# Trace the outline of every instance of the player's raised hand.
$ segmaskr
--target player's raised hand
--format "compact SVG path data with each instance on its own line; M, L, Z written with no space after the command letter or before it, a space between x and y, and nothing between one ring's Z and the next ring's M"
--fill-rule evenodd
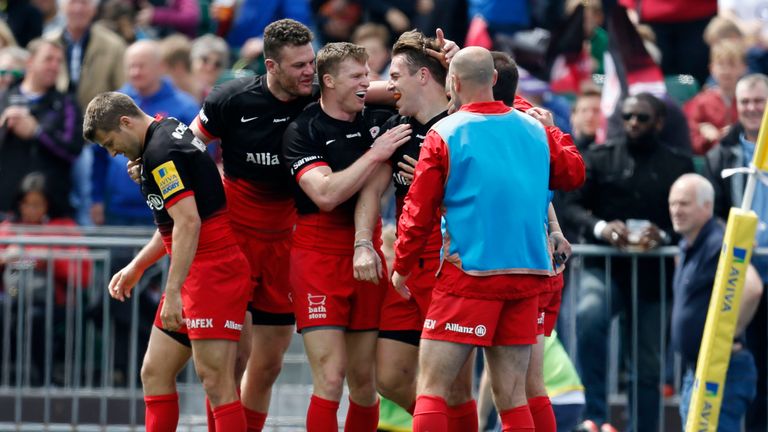
M442 63L445 68L447 68L453 58L460 49L458 45L453 41L445 38L442 29L438 28L436 31L436 40L441 49L439 52L431 49L426 50L428 54L438 59Z
M411 126L408 124L400 124L390 129L376 139L373 144L370 151L371 154L377 162L383 162L389 159L396 149L407 142L410 138L411 134Z

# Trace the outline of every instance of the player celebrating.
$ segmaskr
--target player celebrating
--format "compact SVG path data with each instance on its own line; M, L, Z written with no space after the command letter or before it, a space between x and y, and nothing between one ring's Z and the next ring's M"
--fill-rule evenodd
M178 399L175 386L176 376L191 356L213 410L216 428L221 431L246 431L246 424L234 377L235 359L248 297L248 277L229 270L247 265L231 230L223 189L217 168L205 151L205 146L181 123L174 119L154 119L141 111L128 96L114 92L100 94L89 103L84 118L84 135L87 140L97 142L113 156L121 154L132 160L141 159L141 189L153 214L158 229L152 239L127 266L114 275L108 287L112 298L124 301L146 268L168 253L172 258L164 296L160 303L142 368L141 375L145 397L147 430L153 432L175 432L179 414Z
M353 279L353 251L356 246L372 250L380 257L380 236L375 236L377 243L365 241L355 245L355 196L371 173L388 160L394 150L408 140L411 126L399 125L380 135L380 125L391 115L390 111L378 112L364 108L364 97L369 85L367 59L364 48L347 43L332 43L321 49L317 56L317 66L321 87L321 102L309 106L289 127L284 136L284 156L299 187L296 196L298 216L291 253L291 279L297 323L312 370L314 389L307 416L307 431L338 431L336 416L345 376L349 385L350 403L345 429L351 431L375 431L378 423L378 401L374 380L374 360L380 305L388 285L385 277L377 285Z
M565 179L549 177L550 171L548 139L543 127L532 118L493 101L492 86L496 78L492 57L486 49L472 47L460 51L450 66L448 84L452 99L461 106L459 112L436 124L427 135L400 221L393 284L405 297L411 296L405 282L433 226L434 213L442 206L444 222L443 263L425 322L419 364L418 394L414 417L414 431L447 431L446 400L451 385L474 345L485 346L496 403L501 412L505 430L533 429L533 422L525 400L524 382L531 344L535 343L539 292L554 271L547 246L546 221L549 185L562 183ZM552 173L561 172L553 165Z

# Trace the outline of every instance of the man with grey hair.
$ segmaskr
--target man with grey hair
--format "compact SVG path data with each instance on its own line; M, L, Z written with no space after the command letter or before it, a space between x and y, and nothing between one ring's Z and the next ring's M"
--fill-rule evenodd
M532 344L536 343L539 292L545 288L554 270L548 249L546 228L550 165L547 136L543 126L535 119L494 100L492 88L498 76L490 52L480 47L469 47L459 51L450 64L446 86L460 110L434 125L424 141L412 184L406 196L395 245L393 285L403 297L410 298L410 292L405 283L417 263L439 210L443 220L444 251L421 337L416 406L414 412L414 431L448 431L447 400L454 379L475 345L484 347L488 362L495 402L500 413L504 430L533 430L534 424L526 399L525 378ZM515 244L514 252L510 252L509 244Z
M747 176L737 175L724 178L720 174L724 169L746 167L751 163L768 96L768 76L761 74L749 74L739 80L735 91L738 120L721 140L720 144L709 151L706 156L707 166L707 176L714 186L715 194L714 214L725 219L731 206L741 206ZM758 310L752 324L747 329L747 343L755 358L755 362L758 366L758 393L747 415L747 430L766 431L766 378L768 374L768 350L765 343L767 337L765 324L768 319L768 312L765 295L760 300ZM762 224L768 222L768 187L758 181L755 193L752 208L757 214ZM753 256L752 263L757 270L764 284L768 281L768 256ZM757 230L756 243L758 247L768 247L768 230Z
M679 259L675 269L673 287L674 292L672 313L671 344L683 360L684 374L679 407L682 423L686 422L697 360L724 235L724 225L713 216L714 198L714 189L707 179L697 174L684 174L672 185L669 195L669 209L674 231L681 235ZM762 292L762 285L757 271L750 264L747 273L724 390L724 402L720 414L718 431L739 431L747 407L755 396L757 375L754 358L744 343L744 330L756 312Z

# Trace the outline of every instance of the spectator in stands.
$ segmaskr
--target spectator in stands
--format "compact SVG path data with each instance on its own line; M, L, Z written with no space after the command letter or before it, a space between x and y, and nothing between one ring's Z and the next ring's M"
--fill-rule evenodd
M674 273L671 342L675 351L681 355L684 371L679 407L682 423L686 422L698 356L723 241L725 227L713 216L714 200L714 189L707 179L697 174L685 174L674 183L669 194L669 210L674 230L682 236L677 266ZM741 423L747 408L756 393L757 373L753 356L745 344L744 331L757 309L762 293L762 283L756 270L751 265L746 268L746 276L723 393L723 402L719 417L717 431L741 432Z
M199 88L202 87L198 82L201 77L197 74L192 73L191 55L192 43L185 35L178 34L165 37L160 43L160 50L162 62L162 66L174 86L185 93L195 96L198 102L201 103L201 99L197 97Z
M152 115L164 117L173 117L189 125L198 113L200 107L193 97L177 89L164 74L158 41L144 40L134 43L126 51L125 60L128 82L119 91L131 97L142 110ZM139 190L126 172L127 157L121 155L111 158L107 151L100 147L94 147L94 164L93 169L91 218L95 224L120 225L153 225L152 214Z
M49 34L53 32L60 31L65 27L65 19L59 8L58 1L56 0L32 0L32 4L40 11L43 17L43 35Z
M87 257L82 255L87 249L75 246L24 246L23 252L19 245L0 246L0 291L22 288L14 285L24 283L32 295L32 303L33 333L38 340L47 337L52 338L53 372L54 383L61 384L58 378L63 375L65 348L64 339L55 336L65 331L63 328L67 306L73 307L75 299L74 295L78 287L85 290L90 284L92 262ZM24 235L46 235L69 236L78 235L75 222L55 207L55 196L50 186L53 182L40 172L31 172L23 178L15 194L11 217L0 225L0 237L8 237L19 234L20 225L24 225ZM53 298L53 316L54 334L47 334L45 319L46 297L46 285L49 280L48 253L52 250L58 252L72 252L72 258L58 257L54 259L52 268ZM41 383L43 367L46 356L45 343L32 343L33 382ZM20 274L10 264L18 260L22 255L35 257L32 277L19 278ZM33 226L46 229L42 231L29 230Z
M207 34L197 38L193 41L190 54L192 73L198 83L199 87L193 95L197 100L202 102L218 81L223 71L229 67L229 48L225 40L220 37L211 34Z
M14 46L11 46L0 49L0 93L6 90L12 85L22 80L27 62L29 58L29 53L25 49Z
M669 243L672 233L667 204L667 194L670 186L683 173L694 171L691 159L662 144L658 138L665 116L665 104L647 92L626 99L620 107L625 135L592 147L583 155L588 178L581 189L564 197L565 204L559 211L561 218L580 227L588 238L622 249L633 247L639 250L647 250ZM580 282L576 314L578 357L587 400L585 416L591 429L596 431L607 420L608 408L606 395L607 345L611 318L622 311L625 315L624 340L631 341L632 305L636 301L643 317L637 320L637 370L631 384L637 386L638 401L633 401L630 390L630 403L637 403L638 416L629 420L637 422L637 431L656 431L659 418L660 343L662 326L659 258L641 258L637 262L638 298L631 298L632 264L629 258L613 258L610 281L605 273L605 262L601 259L584 259L586 269ZM627 224L629 219L641 220L639 228L630 233ZM672 260L665 260L666 275L672 275Z
M707 69L709 52L702 37L706 26L717 13L718 9L717 0L700 0L696 1L684 0L621 0L617 2L633 13L639 13L638 21L651 25L656 35L656 42L662 54L661 65L664 75L685 74L693 75L699 83L703 83L708 75Z
M595 138L601 121L601 111L600 107L601 99L601 94L599 90L595 89L587 89L577 97L573 105L570 118L573 140L579 151L583 153L587 151L588 147L595 142Z
M238 52L242 47L241 57L253 59L261 55L263 47L262 37L265 27L272 22L284 18L290 18L309 26L312 20L309 7L309 2L292 0L244 0L238 7L232 26L226 37L227 41L232 49Z
M405 32L413 27L411 20L417 17L417 2L406 0L362 0L359 2L363 5L364 13L370 22L376 23L384 25L394 34L399 34Z
M737 118L737 111L735 93L736 83L746 71L745 52L743 45L739 42L725 40L718 43L712 47L710 57L710 72L717 84L703 90L684 105L684 111L688 120L693 154L703 155L720 141Z
M390 51L388 47L390 35L385 25L371 23L367 23L358 27L355 31L352 37L352 43L363 46L368 54L368 65L370 69L369 78L372 80L389 80Z
M66 47L66 62L62 66L57 85L60 92L75 93L81 109L85 108L90 100L98 93L115 90L124 84L124 70L121 64L126 45L116 34L99 24L93 24L99 0L63 0L62 7L66 21L66 26L62 31L51 34L51 38L57 40Z
M0 21L5 21L11 29L17 43L21 46L25 46L32 40L42 35L43 25L43 17L39 10L32 5L28 0L6 0L0 4Z
M737 84L735 93L737 106L738 120L721 140L720 145L715 147L707 153L707 175L715 190L715 214L723 219L727 218L730 207L741 206L746 178L740 174L723 179L720 174L724 169L746 167L752 162L756 142L768 96L768 76L761 74L750 74L740 79ZM766 431L766 370L768 363L766 348L766 324L768 317L766 310L766 295L764 290L756 316L747 329L747 345L754 355L758 371L757 395L747 416L748 430ZM755 192L752 207L760 219L762 225L768 222L768 186L758 181ZM768 256L754 256L751 262L759 272L764 285L768 280ZM756 241L758 247L768 247L768 230L758 230Z
M8 25L4 20L0 19L0 48L3 48L11 46L18 46L18 45L11 29Z
M731 19L718 15L711 20L705 29L703 36L705 43L711 47L723 40L733 40L738 42L747 43L744 39L744 35L740 29Z
M73 98L57 91L55 85L59 68L64 61L65 50L58 42L38 39L29 44L29 58L26 65L26 74L21 82L13 86L0 97L0 125L3 129L0 138L0 212L6 212L12 209L14 192L25 175L33 171L41 171L50 178L57 179L50 187L56 208L71 210L68 199L71 187L70 170L73 162L82 150L83 142L81 128L80 110Z
M763 0L718 0L719 10L719 15L730 20L737 25L741 32L746 37L749 44L753 44L757 42L767 30L768 22L768 16L765 15L766 5Z
M122 0L108 0L103 4L101 12L101 19L97 22L112 31L121 37L125 43L129 44L141 39L148 38L144 28L138 26L136 21L137 13L132 4Z
M481 16L487 22L489 34L493 37L496 33L509 34L513 34L518 31L529 29L532 25L531 12L528 0L468 0L469 13L469 17Z
M362 14L362 8L358 0L312 0L311 5L312 11L317 23L318 33L318 42L321 44L332 42L348 41L360 21Z
M158 32L158 36L166 36L174 32L179 32L193 39L197 34L197 30L200 19L200 6L197 0L164 0L153 4L146 0L139 1L140 9L136 17L136 21L139 26L146 27L154 27Z
M519 82L517 92L518 94L528 100L535 106L539 106L551 112L556 126L566 133L571 133L571 127L569 118L570 112L570 105L567 100L563 97L553 93L550 88L549 83L538 79L522 68L519 68Z

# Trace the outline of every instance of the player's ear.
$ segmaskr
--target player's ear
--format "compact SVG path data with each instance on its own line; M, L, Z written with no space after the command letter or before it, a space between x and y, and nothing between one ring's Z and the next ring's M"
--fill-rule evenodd
M128 116L121 116L119 120L119 125L122 127L128 128L130 127L132 123L132 119Z
M265 64L267 71L271 74L275 74L276 70L278 64L277 63L274 59L268 58L266 59L265 60Z
M323 86L327 88L335 88L335 81L332 75L328 74L324 74L322 77Z

